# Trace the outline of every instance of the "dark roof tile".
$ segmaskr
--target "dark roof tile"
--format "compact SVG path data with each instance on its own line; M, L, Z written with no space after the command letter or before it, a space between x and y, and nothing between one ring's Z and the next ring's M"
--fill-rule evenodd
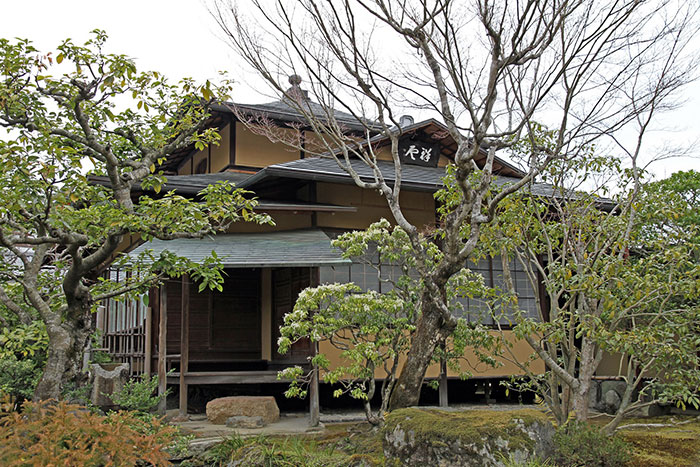
M239 268L246 267L308 267L326 265L336 265L350 263L347 259L342 258L340 250L331 246L329 236L319 229L259 233L220 234L203 238L179 239L166 241L155 239L138 246L128 256L135 257L150 250L155 259L165 250L199 263L215 252L225 267Z

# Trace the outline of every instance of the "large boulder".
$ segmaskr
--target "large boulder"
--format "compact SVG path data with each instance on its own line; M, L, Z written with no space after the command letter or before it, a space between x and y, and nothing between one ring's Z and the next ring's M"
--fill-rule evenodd
M598 396L598 401L595 407L597 410L605 412L609 414L615 414L619 408L626 389L626 384L624 381L614 380L604 380L599 383Z
M383 430L383 449L389 465L399 465L464 466L504 466L504 460L512 459L517 462L524 462L533 457L545 458L551 455L553 449L552 442L554 427L546 415L534 409L526 409L503 411L473 409L462 411L452 411L423 408L409 408L395 411L388 415Z
M270 396L231 396L214 399L208 402L206 406L206 412L207 418L211 423L224 425L230 417L246 416L244 417L254 417L258 416L262 418L264 424L268 424L277 421L280 413L274 397Z

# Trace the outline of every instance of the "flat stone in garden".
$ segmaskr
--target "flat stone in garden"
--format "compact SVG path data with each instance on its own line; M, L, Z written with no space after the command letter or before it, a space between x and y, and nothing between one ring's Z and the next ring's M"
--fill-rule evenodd
M264 421L261 416L235 416L229 417L226 421L226 426L232 428L241 428L252 429L264 427L266 425Z
M253 417L260 416L265 425L279 420L280 411L273 396L231 396L229 397L218 398L208 402L206 406L207 419L213 424L225 424L229 418L238 416Z

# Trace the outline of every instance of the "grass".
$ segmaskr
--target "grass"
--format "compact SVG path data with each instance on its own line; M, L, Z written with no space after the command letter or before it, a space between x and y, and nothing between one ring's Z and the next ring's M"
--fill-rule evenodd
M275 467L299 466L316 467L379 466L384 465L380 436L365 424L339 424L330 426L323 434L296 436L261 436L249 438L242 438L234 434L209 450L198 458L188 461L186 465L227 465L233 460L233 465Z

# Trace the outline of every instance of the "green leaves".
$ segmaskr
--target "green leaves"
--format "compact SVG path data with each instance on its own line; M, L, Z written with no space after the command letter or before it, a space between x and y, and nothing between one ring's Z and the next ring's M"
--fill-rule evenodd
M166 255L156 258L140 258L129 261L116 254L139 239L197 237L226 230L234 221L272 223L270 216L255 212L256 202L252 194L225 184L206 189L197 197L187 198L163 191L166 179L158 168L172 153L196 146L202 148L217 143L220 137L215 128L207 128L211 104L229 93L231 82L196 84L189 78L171 85L159 72L138 71L134 62L125 55L105 53L106 32L97 29L85 44L77 44L69 39L59 44L55 55L39 53L28 40L0 40L0 126L9 130L9 138L0 138L0 256L0 286L6 289L21 285L24 293L12 294L17 308L39 310L44 321L57 323L78 335L85 313L95 309L100 297L141 293L167 275L191 274L202 288L222 290L221 261L214 255L200 264ZM120 283L100 276L102 269L111 262L121 269ZM145 194L136 201L139 190ZM31 261L43 267L31 267Z
M543 336L530 342L533 352L543 348L556 357L547 363L545 378L533 380L561 421L567 419L569 409L566 405L570 399L563 389L569 385L560 375L568 374L575 382L594 374L599 363L592 355L618 355L616 363L628 383L640 391L640 399L686 402L700 389L699 357L700 342L692 338L700 327L700 269L697 213L700 176L691 172L677 174L667 180L637 185L635 174L621 167L618 160L594 152L593 148L580 148L585 157L556 161L543 176L559 197L546 199L525 194L505 201L495 223L482 231L481 245L488 254L504 251L516 258L530 277L542 277L543 287L538 294L547 307L536 320L517 312L515 333L517 337ZM611 193L603 189L584 192L577 188L591 182L593 175L607 181L618 181L614 202L601 203L598 193ZM520 150L526 151L529 144L523 144Z
M0 360L12 358L38 360L42 361L45 357L48 342L48 338L45 326L39 321L35 321L30 324L22 324L9 328L4 328L0 329Z

